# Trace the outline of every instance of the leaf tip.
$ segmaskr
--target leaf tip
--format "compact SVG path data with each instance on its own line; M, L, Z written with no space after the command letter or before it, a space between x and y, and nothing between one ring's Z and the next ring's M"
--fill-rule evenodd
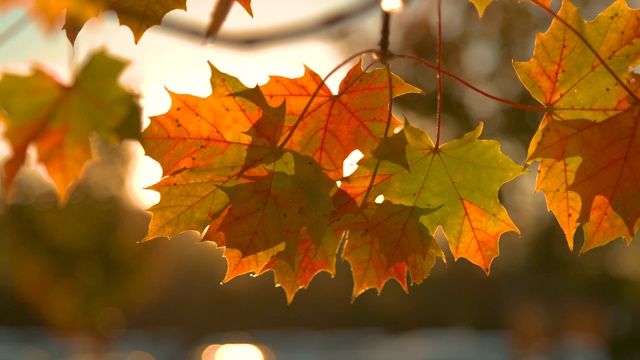
M469 0L476 8L478 12L479 18L482 18L485 10L486 10L487 6L493 1L491 0Z

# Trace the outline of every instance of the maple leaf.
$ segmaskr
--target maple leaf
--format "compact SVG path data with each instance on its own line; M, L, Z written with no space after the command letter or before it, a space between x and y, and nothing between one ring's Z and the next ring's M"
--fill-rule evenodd
M226 259L228 264L226 274L223 282L227 282L238 276L249 273L259 273L272 258L279 252L283 250L285 245L284 243L280 243L279 245L270 249L252 255L246 256L239 250L231 248L225 248L223 255Z
M315 150L308 148L308 155L286 147L283 139L294 130L295 115L311 97L320 81L316 74L306 73L317 81L305 85L300 79L290 80L308 87L309 91L304 95L273 94L274 86L249 89L234 78L211 67L212 94L205 98L170 93L173 103L166 114L153 117L150 126L142 133L142 142L147 154L158 161L163 168L164 179L150 188L160 192L161 201L150 209L153 215L147 239L162 236L171 236L187 230L204 231L203 241L212 241L224 248L229 267L225 281L248 272L263 273L271 270L275 272L276 283L284 288L289 302L300 288L305 288L318 272L335 273L335 260L342 234L357 208L351 196L337 187L336 182L327 175L337 169L326 169L310 156L320 150L330 153L330 148L326 144ZM325 112L320 118L325 123L313 124L314 117L305 117L295 131L305 134L314 126L340 134L346 145L340 163L354 147L381 142L376 136L384 136L389 107L387 71L362 72L359 64L343 84L343 93L337 96L329 95L313 101L310 114ZM431 265L422 264L434 257L423 252L410 259L402 259L414 269L416 282L430 270ZM399 215L422 214L423 209L397 214L386 220L380 218L389 205L385 204L373 218L373 228L388 228ZM418 90L394 78L394 88L399 94ZM365 129L368 133L356 140L348 126ZM368 105L356 97L370 96L373 105ZM286 83L285 79L277 78L280 85ZM346 137L340 132L351 133L352 137ZM405 239L400 235L403 248ZM265 97L265 89L271 90Z
M224 254L228 263L228 269L224 281L228 281L237 276L247 273L256 273L260 275L273 270L276 285L282 287L285 291L288 303L291 303L295 295L300 289L307 288L314 277L321 272L326 272L333 276L335 275L335 266L338 250L344 229L344 222L340 217L353 212L355 204L350 196L340 189L336 189L333 199L334 210L330 217L329 228L320 242L314 240L309 234L306 228L303 228L300 234L298 249L294 259L289 258L288 253L283 251L286 243L281 243L273 248L247 256L243 255L241 251L231 248L226 248Z
M163 17L169 12L177 9L186 10L186 0L95 0L91 1L83 0L19 0L14 1L28 9L36 19L44 18L44 22L51 26L56 18L66 9L64 29L69 40L73 44L78 34L88 20L98 16L101 12L111 10L115 11L119 19L120 24L129 27L133 33L136 44L140 39L144 32L153 26L160 25Z
M226 193L229 199L229 206L220 216L215 216L205 239L214 239L218 245L240 250L244 256L249 256L274 247L285 241L285 250L281 256L293 266L297 252L302 230L318 244L324 238L333 205L329 194L336 185L312 158L288 151L284 152L277 145L281 137L285 118L285 103L275 108L269 106L260 90L256 88L235 93L234 96L249 99L262 110L260 117L246 133L251 136L252 140L248 148L244 167L240 175L246 182L230 187L221 186L220 190ZM224 237L216 236L224 233Z
M5 111L4 120L7 126L6 135L11 144L14 154L5 165L5 186L10 187L18 171L25 160L27 149L31 144L37 148L39 160L44 164L57 189L60 198L65 201L68 187L78 178L84 165L91 157L89 136L93 131L108 141L116 142L124 138L139 138L140 110L134 96L117 85L117 78L126 64L111 58L102 52L94 55L80 71L73 85L67 86L60 83L53 77L37 69L33 75L24 77L6 74L0 83L0 108Z
M150 125L143 131L141 142L146 154L159 162L163 170L163 179L150 188L160 193L161 199L160 203L150 208L153 214L147 239L163 236L170 237L183 231L192 230L202 232L211 221L213 215L222 211L228 204L229 199L225 192L220 189L222 185L231 186L237 183L237 176L245 166L247 150L252 141L251 136L245 133L260 119L261 110L251 101L241 97L237 98L232 94L248 90L237 78L226 75L210 64L212 94L205 98L195 96L170 93L172 104L167 113L151 118Z
M285 147L313 157L335 181L341 178L344 160L354 150L366 151L376 146L385 134L389 109L389 80L385 69L363 72L361 61L351 69L341 83L338 94L334 95L322 82L321 78L307 67L302 77L295 79L274 76L260 88L271 105L280 104L286 98L287 116L285 124L285 134L294 130ZM419 89L407 84L396 76L392 75L392 89L394 97L409 93L422 93ZM402 123L393 117L389 128L389 132ZM308 108L303 117L300 117L308 103ZM320 85L320 88L315 97L313 95Z
M427 134L405 122L403 130L382 141L393 144L378 149L362 159L357 170L346 181L348 190L360 203L383 194L385 200L400 205L422 209L416 210L422 224L433 233L439 225L443 229L455 258L464 257L481 267L488 273L492 261L498 254L498 241L502 233L509 231L519 232L496 197L499 187L522 173L523 169L501 153L497 142L477 139L482 129L482 124L462 138L455 140L436 148ZM404 243L380 248L387 259L394 259L398 248L406 254L409 249L422 247L419 236L414 235L403 239ZM365 182L374 184L371 193L365 192L362 197ZM392 161L386 160L393 157L406 159ZM433 211L427 214L421 212L428 209ZM398 144L406 143L403 150ZM395 140L398 136L407 140Z
M285 241L283 258L293 265L298 251L298 245L303 229L316 243L320 243L325 236L333 206L329 193L335 185L323 172L321 168L311 158L287 151L282 157L275 162L273 168L267 175L259 177L243 177L250 181L230 188L220 187L228 195L230 205L223 213L214 219L205 239L213 239L220 246L224 246L240 250L244 256L252 255L274 247ZM224 238L215 235L219 233L224 234Z
M583 224L585 240L581 253L622 236L630 241L635 234L640 213L640 208L637 204L640 199L640 129L638 123L640 116L640 106L635 106L603 122L595 122L587 120L549 121L542 130L548 132L537 145L532 157L536 158L551 159L557 162L565 161L572 177L566 191L574 192L580 195L580 200L572 208L572 212L567 215L578 215L576 222ZM558 182L567 183L566 179L560 178ZM547 176L546 181L555 180Z
M565 0L560 11L545 34L538 35L533 57L530 61L514 64L521 81L534 97L549 109L529 147L529 161L540 160L536 189L544 192L548 207L556 216L572 250L575 231L582 225L586 238L581 252L607 243L621 236L630 241L635 231L639 213L637 205L627 200L636 196L637 190L634 168L629 165L638 149L635 130L638 121L633 114L638 100L629 69L640 63L640 11L628 9L625 1L618 0L606 9L592 22L583 21L577 7ZM608 132L616 125L628 130L626 135ZM627 146L613 146L614 139Z
M134 1L130 0L109 0L108 10L114 10L118 17L120 25L124 25L130 28L133 33L135 43L138 43L145 31L154 26L160 25L163 18L168 12L175 10L186 10L186 0L138 0Z
M278 146L284 127L286 104L281 102L276 108L269 105L259 88L248 89L236 79L220 72L212 65L212 94L206 98L172 94L172 108L165 114L153 118L149 127L143 132L142 143L148 155L160 162L166 177L151 188L161 192L161 202L150 209L153 213L148 238L173 235L186 230L206 231L202 240L213 241L225 250L224 254L228 262L228 271L224 281L248 272L261 273L272 269L276 275L276 282L285 288L289 302L299 288L308 286L311 279L320 271L335 272L335 259L342 231L329 228L330 215L335 213L331 194L337 187L313 158Z
M335 185L322 171L313 159L289 152L283 152L277 146L284 119L284 104L278 108L269 108L258 89L249 90L236 79L220 72L211 65L213 94L204 99L193 96L172 94L172 107L167 114L153 118L150 126L143 132L142 143L148 154L160 163L166 176L151 188L161 193L161 202L150 209L154 214L147 239L160 236L172 236L186 230L202 231L215 218L205 239L216 241L218 245L236 248L248 256L275 246L286 239L290 240L288 250L295 254L295 242L303 223L318 240L324 236L321 219L329 217L331 207L329 192ZM287 221L277 218L279 205L292 210L288 213L282 212ZM233 235L230 242L213 234L226 233ZM259 233L258 237L242 233L248 230ZM254 104L264 105L264 110Z
M407 274L411 275L412 283L421 283L428 275L435 262L436 257L444 257L431 233L419 219L435 210L392 203L386 200L379 204L371 204L364 210L360 221L355 221L350 225L348 239L345 245L343 257L350 262L354 281L353 299L368 288L375 288L380 293L385 283L391 279L397 280L406 293L407 289Z
M303 232L300 236L298 249L294 259L289 259L282 253L277 253L258 271L262 274L268 271L273 271L276 285L281 286L285 291L287 298L287 302L291 303L297 291L303 288L307 288L313 278L320 272L328 272L331 276L335 275L335 266L339 244L342 238L342 232L328 230L323 239L319 242L315 241L307 234Z

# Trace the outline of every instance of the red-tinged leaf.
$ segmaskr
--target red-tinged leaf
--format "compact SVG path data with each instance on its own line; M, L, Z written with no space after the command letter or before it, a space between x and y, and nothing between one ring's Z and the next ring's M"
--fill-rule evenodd
M284 104L274 108L270 107L260 89L256 88L250 89L235 93L234 96L244 98L250 101L256 105L261 109L262 113L261 117L246 134L252 137L254 145L263 145L269 147L277 147L284 128L285 108Z
M384 201L377 207L370 219L366 230L374 237L378 239L380 250L390 264L406 261L412 255L417 254L424 258L428 257L429 253L435 241L427 228L420 222L420 218L436 210L395 204L388 201Z
M202 240L213 241L224 250L230 266L225 281L247 272L260 273L272 268L276 273L277 281L281 281L291 299L299 287L307 285L316 272L323 270L333 272L339 237L328 242L329 219L334 207L330 194L336 189L336 183L327 176L317 162L310 157L278 147L284 126L286 105L282 103L277 107L270 107L259 88L248 89L235 79L212 68L212 95L206 98L172 94L173 104L168 113L154 118L143 134L143 144L148 154L158 160L164 168L165 178L151 188L161 192L161 202L150 209L154 212L148 237L171 236L186 230L202 231L209 226ZM309 252L315 248L326 252L326 257L317 257ZM334 259L327 259L332 242ZM283 267L280 261L284 261L289 268Z
M295 295L300 289L307 288L314 276L323 271L335 276L335 266L338 249L342 237L340 232L328 230L323 240L319 243L306 234L302 234L296 255L292 265L286 258L278 255L272 257L270 261L262 268L261 273L263 273L270 270L274 272L275 282L277 286L281 286L285 291L288 303L291 303Z
M5 75L0 84L0 108L5 111L4 119L7 127L6 136L11 143L14 153L5 166L5 186L10 187L16 174L24 162L28 146L33 145L37 148L39 160L44 164L57 189L60 199L64 202L69 187L80 175L85 162L91 159L91 153L89 135L94 132L109 141L116 142L124 138L139 138L140 110L134 96L117 85L117 78L126 64L100 53L94 55L78 74L73 85L67 86L60 83L54 78L41 71L36 71L33 75L26 77Z
M290 304L299 289L308 287L312 279L319 273L324 271L335 276L335 264L338 250L344 229L343 225L348 222L349 214L353 214L355 209L353 199L338 188L333 197L334 211L330 219L330 226L320 244L311 238L306 228L303 228L300 236L298 250L292 266L284 250L285 242L273 248L253 255L244 257L241 251L227 247L224 254L229 264L225 282L236 276L250 272L262 274L270 270L274 272L276 286L281 286L285 291L287 300ZM206 240L224 241L224 236L220 233L212 235L208 232L205 236Z
M629 115L630 108L635 107L638 98L634 75L628 69L640 64L640 11L629 9L624 0L615 2L591 22L582 21L577 8L567 1L563 2L562 8L546 33L537 37L533 60L525 63L514 63L521 80L534 97L549 108L529 148L529 161L540 160L537 188L545 193L548 207L556 216L572 249L575 231L582 225L585 235L585 242L581 252L602 245L618 237L631 238L635 232L634 228L638 207L628 202L620 203L619 198L634 197L634 178L620 176L634 171L630 168L616 167L620 159L626 159L639 150L633 137L636 119ZM623 127L630 131L623 140L618 133L616 139L628 145L626 151L614 145L599 153L613 156L607 160L598 157L596 166L589 161L596 161L593 149L602 149L602 141L611 138L612 134L598 132L625 121ZM611 168L618 174L609 178ZM581 129L590 124L589 132ZM606 188L601 183L607 177Z
M396 161L381 160L393 155L383 154L365 156L359 163L359 167L352 176L358 185L376 173L367 202L380 195L392 203L425 210L429 209L434 211L426 215L416 210L419 215L421 223L433 233L439 225L443 229L455 258L465 257L488 272L491 262L498 254L498 240L505 231L519 232L496 197L499 187L521 174L523 169L501 153L497 142L477 139L481 132L482 126L459 139L435 148L428 135L407 122L403 130L392 136L397 137L405 136L407 140L406 152L396 156L405 157L409 167L408 171ZM421 242L417 236L411 236L407 241ZM381 248L387 258L393 256L389 251Z
M573 119L586 119L601 121L629 108L629 92L625 82L629 74L629 68L640 63L640 11L629 9L624 0L618 0L597 17L593 22L586 22L581 19L579 11L571 2L565 0L558 15L563 21L554 18L547 33L537 35L534 56L530 61L513 63L522 82L536 99L553 110L554 118L566 120ZM597 52L598 57L590 50L585 41ZM571 30L565 23L571 26L578 34Z
M545 149L546 154L550 154L550 158L538 158L540 163L537 176L536 191L543 191L546 197L548 209L554 213L566 237L570 249L573 249L574 237L576 231L579 227L578 218L580 211L582 202L580 196L576 193L567 189L568 185L574 182L575 173L581 161L578 157L567 157L566 153L567 138L560 134L554 134L547 130L538 132L532 141L538 143L541 141L543 132L545 135L545 140L556 145ZM539 129L546 129L550 118L544 117ZM532 159L532 153L528 156ZM530 147L530 152L534 148Z
M143 146L148 155L158 161L162 167L164 177L187 169L199 167L218 167L216 161L222 159L219 155L230 150L246 149L252 140L250 135L245 134L261 116L261 110L252 102L243 98L237 99L231 95L249 90L238 79L222 73L210 63L212 94L205 98L195 96L170 93L172 104L168 112L159 116L152 117L150 125L143 133ZM243 164L243 155L238 155L238 163Z
M240 250L244 256L249 256L276 246L284 241L285 249L281 256L293 265L298 252L298 246L303 229L316 244L320 243L325 236L333 206L329 193L335 185L322 171L317 163L308 157L286 152L282 158L277 160L272 171L268 175L259 177L246 177L251 181L228 188L220 187L230 199L230 207L212 222L209 232L212 236L218 233L224 233L225 240L218 238L216 242L220 246L224 246Z
M572 184L576 170L580 162L579 158L568 159L557 161L558 160L540 158L536 191L543 191L546 197L549 210L553 212L559 223L563 231L568 242L569 248L573 250L574 236L576 231L579 227L578 218L582 204L581 198L576 192L567 190L568 184Z
M580 158L579 164L575 164L572 179L561 179L555 181L570 184L567 191L579 194L582 201L577 221L584 224L585 241L582 252L607 243L621 236L629 242L635 234L640 213L640 181L640 125L640 106L634 107L605 121L597 122L582 120L558 121L549 121L541 131L550 133L541 139L532 155L535 158L552 159L557 162L579 161L573 159Z
M192 230L202 232L209 223L226 208L230 201L228 189L238 186L245 186L254 180L245 179L239 182L239 176L264 176L268 170L260 169L260 164L275 161L275 145L280 137L272 129L281 129L284 118L284 107L262 110L252 101L257 101L266 106L264 98L260 101L259 89L248 89L236 79L218 71L212 65L212 94L205 99L189 95L172 94L172 107L166 114L152 118L151 124L143 133L142 144L148 155L160 163L166 177L150 188L159 192L163 201L150 209L154 213L146 239L162 236L170 237L183 231ZM279 126L274 119L280 117Z
M368 288L376 288L379 293L386 282L390 279L396 279L407 292L407 274L410 275L413 283L421 283L428 275L435 262L436 257L440 257L444 260L443 255L432 235L420 220L421 217L430 213L435 210L396 204L384 200L380 205L371 203L363 213L366 220L359 222L354 222L349 229L348 241L345 245L344 258L350 262L354 281L353 299ZM365 215L373 212L370 216Z
M252 102L243 98L236 98L231 94L248 90L240 81L219 71L211 65L211 75L212 94L205 98L188 95L171 94L172 104L168 112L160 116L152 117L149 127L142 133L142 143L147 155L159 162L163 169L164 179L150 188L159 192L161 196L161 202L150 209L153 214L147 239L163 236L169 237L191 229L202 233L214 215L224 210L230 200L220 186L234 186L237 182L236 177L244 167L248 148L253 140L251 136L246 134L261 117L261 110Z
M407 265L403 263L389 264L384 256L380 251L378 241L364 230L356 231L355 230L349 233L349 239L346 244L342 256L351 264L352 274L354 281L354 286L352 296L352 300L354 299L367 289L374 288L380 293L383 287L388 280L393 279L397 281L406 292L407 290Z
M287 118L285 125L285 137L289 131L294 131L285 147L313 157L335 181L341 178L344 159L353 151L357 149L364 151L374 148L385 134L389 109L389 80L385 68L363 73L361 62L351 69L342 82L338 94L334 95L322 82L320 77L307 68L303 76L296 79L274 77L261 88L269 103L273 105L281 104L286 98ZM397 96L408 93L419 93L420 90L404 82L393 74L392 81L393 96ZM393 117L389 132L402 123ZM311 102L303 118L299 119L310 100ZM316 96L312 97L319 85L321 87Z

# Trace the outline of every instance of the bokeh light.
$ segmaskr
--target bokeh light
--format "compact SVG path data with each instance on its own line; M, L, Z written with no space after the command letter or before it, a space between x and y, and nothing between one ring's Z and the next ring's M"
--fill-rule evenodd
M403 4L402 0L382 0L381 2L381 6L382 10L388 13L393 13L398 12L402 9L403 5Z
M251 360L265 360L262 352L257 346L250 344L227 344L221 345L217 344L213 344L206 347L202 354L201 360L232 360L236 359Z

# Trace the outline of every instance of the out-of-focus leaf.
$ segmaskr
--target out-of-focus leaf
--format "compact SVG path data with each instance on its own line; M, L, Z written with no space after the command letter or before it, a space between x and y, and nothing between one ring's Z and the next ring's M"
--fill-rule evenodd
M139 138L140 112L135 96L120 87L116 79L126 64L99 52L93 56L76 77L74 84L67 86L60 83L53 77L40 70L28 77L5 75L0 84L0 108L5 111L4 119L7 127L6 136L12 145L14 154L5 165L5 186L10 187L17 173L25 160L27 148L32 145L36 147L39 159L45 166L56 185L60 197L64 202L68 188L80 175L85 162L91 159L91 152L89 135L94 132L109 141L116 142L124 138Z

